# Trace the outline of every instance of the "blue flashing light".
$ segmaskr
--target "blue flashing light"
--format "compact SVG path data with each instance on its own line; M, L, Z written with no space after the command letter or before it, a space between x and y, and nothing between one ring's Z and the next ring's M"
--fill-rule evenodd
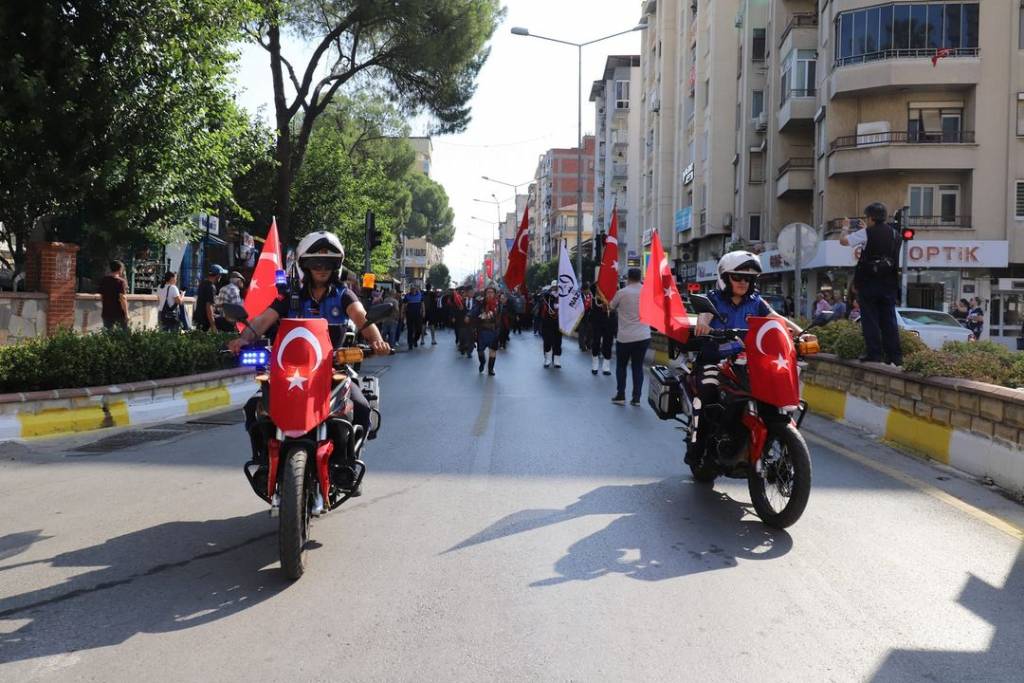
M285 270L277 270L275 273L275 285L287 285L287 276Z
M263 367L267 365L269 361L269 355L266 349L249 349L242 351L240 358L240 365L246 367Z

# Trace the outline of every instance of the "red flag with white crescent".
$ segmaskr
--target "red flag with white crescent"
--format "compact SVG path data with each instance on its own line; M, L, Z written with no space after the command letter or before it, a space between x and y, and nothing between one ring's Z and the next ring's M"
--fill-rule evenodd
M684 344L688 340L690 332L689 319L661 244L659 233L655 230L652 235L650 259L646 278L641 291L639 313L640 320L660 331L668 337Z
M528 219L529 207L526 206L517 234L508 258L508 266L504 277L505 285L512 291L524 286L529 244L529 238Z
M752 317L747 318L748 330L745 340L745 347L749 377L754 398L779 407L796 407L800 397L796 350L791 336L784 320L779 317Z
M330 396L333 371L333 346L330 339L327 322L325 318L297 319L286 318L280 321L279 329L271 352L270 375L270 416L273 423L289 437L302 436L327 418L330 408Z
M619 256L617 239L618 235L617 202L613 206L611 222L604 245L597 286L599 295L608 303L618 289L619 275Z
M275 219L270 227L256 266L243 303L250 320L265 311L274 301L278 293L276 287L276 270L283 270L278 240L278 233ZM239 330L244 329L244 325L239 324Z

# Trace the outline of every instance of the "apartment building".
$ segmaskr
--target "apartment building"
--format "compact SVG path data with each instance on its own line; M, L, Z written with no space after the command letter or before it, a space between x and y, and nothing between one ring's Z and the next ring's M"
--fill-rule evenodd
M638 263L641 251L642 233L640 215L641 139L640 135L641 119L640 94L641 90L640 55L617 55L608 57L602 77L593 83L589 99L595 104L595 177L593 203L593 224L598 233L607 232L611 223L613 208L617 206L620 272L624 273L630 259Z
M413 169L429 177L430 175L432 159L432 141L430 136L419 136L406 138L415 153L415 157Z
M558 245L554 238L556 213L560 207L570 203L575 204L577 200L577 160L578 148L553 148L541 155L535 175L535 179L538 186L538 205L539 259L545 261L557 257ZM584 143L582 155L583 167L583 199L586 200L593 196L594 180L594 149L595 139L593 135L588 135L583 138Z
M426 283L429 269L434 265L443 262L443 250L424 238L404 238L402 246L400 263L403 283L407 286L412 283L416 283L422 286Z

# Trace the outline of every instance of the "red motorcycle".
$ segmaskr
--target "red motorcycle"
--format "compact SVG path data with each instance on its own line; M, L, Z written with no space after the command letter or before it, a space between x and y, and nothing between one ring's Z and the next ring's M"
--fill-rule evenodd
M765 524L778 528L788 527L798 521L808 502L813 472L808 448L799 430L808 405L800 397L799 358L819 352L818 340L805 332L827 321L824 317L794 336L778 317L750 317L748 329L712 329L705 339L716 341L724 358L719 364L719 401L703 407L698 390L698 370L691 359L676 370L661 365L651 367L648 401L660 419L674 419L684 425L687 443L695 443L701 422L706 433L701 461L690 466L695 481L711 483L719 476L747 479L753 508ZM697 313L708 313L722 319L712 302L704 296L690 295L690 309Z
M279 519L279 548L282 570L289 579L298 579L303 573L311 520L340 506L358 493L366 468L360 456L367 440L374 439L380 427L378 378L358 374L364 356L372 353L371 347L356 344L357 330L330 329L324 318L298 319L281 319L273 345L259 344L243 348L239 355L240 365L258 368L259 391L255 398L255 415L249 430L253 456L242 468L255 494L269 504ZM367 431L354 420L352 389L357 383L370 406L371 428ZM395 312L392 303L370 307L365 326L384 320ZM246 312L241 306L224 304L225 318L248 325Z

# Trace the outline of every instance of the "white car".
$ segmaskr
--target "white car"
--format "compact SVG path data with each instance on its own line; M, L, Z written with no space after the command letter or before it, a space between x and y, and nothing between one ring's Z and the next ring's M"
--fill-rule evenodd
M940 349L946 341L958 341L963 342L974 341L973 334L949 314L937 310L914 308L896 308L897 318L900 327L918 335L927 346L932 349Z

